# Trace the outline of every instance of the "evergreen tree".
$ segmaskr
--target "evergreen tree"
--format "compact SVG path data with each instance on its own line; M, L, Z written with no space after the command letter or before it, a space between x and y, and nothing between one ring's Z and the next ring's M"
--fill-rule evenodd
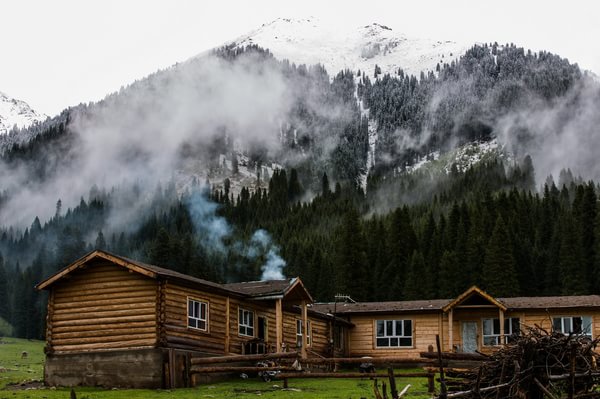
M504 221L502 217L498 216L493 232L486 247L484 260L482 281L484 284L484 289L493 296L504 296L506 297L517 296L519 293L518 281L516 275L514 257L512 253L508 232Z
M10 314L8 290L8 276L5 269L4 264L4 260L0 252L0 317L6 321L10 320Z
M336 262L335 269L336 282L335 287L338 292L350 295L356 300L364 300L367 289L366 284L367 277L366 272L366 267L367 263L363 236L358 212L354 208L350 207L344 215L339 236L336 252Z

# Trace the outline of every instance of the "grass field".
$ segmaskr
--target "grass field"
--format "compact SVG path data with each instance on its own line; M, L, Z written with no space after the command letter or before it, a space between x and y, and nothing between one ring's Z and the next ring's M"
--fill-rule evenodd
M95 388L84 388L76 387L75 391L78 399L184 399L211 398L215 399L238 398L254 398L258 397L278 399L283 398L297 398L316 399L320 398L345 399L374 398L373 389L373 381L350 379L304 379L290 380L288 390L282 389L282 383L277 381L266 383L256 379L244 380L240 379L187 389L167 390L110 390ZM23 398L42 399L69 399L69 388L47 388L33 382L43 380L43 342L9 338L1 338L0 343L0 399L19 399ZM397 378L398 388L402 389L407 383L412 385L406 397L414 399L429 398L426 378L413 378L407 379ZM29 352L27 358L22 360L21 355L23 351Z

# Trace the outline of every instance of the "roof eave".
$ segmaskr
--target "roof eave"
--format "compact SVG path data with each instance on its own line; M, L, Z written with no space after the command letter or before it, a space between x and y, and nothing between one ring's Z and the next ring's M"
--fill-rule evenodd
M117 256L115 256L100 250L95 250L90 252L46 279L35 286L37 290L49 289L50 286L68 274L82 266L89 261L95 258L101 258L107 260L151 278L157 278L157 273L127 261Z

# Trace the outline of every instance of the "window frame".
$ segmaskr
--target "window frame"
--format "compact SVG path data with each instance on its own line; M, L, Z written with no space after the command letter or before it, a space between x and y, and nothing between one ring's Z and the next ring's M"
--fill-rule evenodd
M256 314L254 310L240 307L238 307L238 335L244 337L254 338L255 336L256 319ZM246 325L245 314L249 314L248 321L251 323ZM251 328L251 335L247 333ZM241 330L244 329L244 332Z
M481 324L482 338L482 346L486 347L495 346L501 346L500 335L500 322L499 318L491 318L482 318ZM518 319L517 323L520 325L520 317L504 317L504 344L508 343L511 336L518 334L513 331L513 321ZM492 334L486 334L486 321L492 320ZM496 320L498 323L498 333L494 333L494 323ZM493 338L496 343L486 343L486 338ZM518 333L520 335L520 327Z
M373 324L374 332L374 349L408 349L415 348L415 335L414 337L415 324L413 319L376 319ZM401 323L402 329L402 335L398 335L396 330L399 322ZM379 323L383 323L383 335L380 335L378 327ZM402 345L403 340L405 340L410 338L410 345ZM388 323L392 323L392 330L391 334L388 333ZM380 345L380 341L385 339L387 339L388 345ZM406 330L407 323L410 323L409 335L406 335L407 331ZM392 344L396 339L396 344L392 346Z
M587 336L591 339L593 339L593 316L589 315L560 315L558 316L552 316L552 329L556 331L554 327L555 327L555 319L561 319L561 331L557 331L565 335L574 334ZM582 331L580 333L572 332L564 332L564 323L565 319L570 319L571 328L574 326L573 319L580 318L581 320L581 327ZM589 325L585 326L584 322L589 319ZM586 331L588 332L584 332L584 327Z
M301 348L304 342L303 337L303 332L302 319L296 319L296 346ZM307 339L308 343L307 347L312 347L312 325L310 320L307 320L307 332L308 334ZM297 345L300 341L301 345Z
M210 304L208 300L187 296L187 310L186 327L191 330L196 331L207 333L209 332L209 324ZM190 313L190 303L198 303L199 305L198 310L200 314L196 317ZM198 322L204 322L206 328L197 327ZM204 320L201 316L202 310L203 304L205 308L205 316ZM190 325L190 320L196 320L196 327Z

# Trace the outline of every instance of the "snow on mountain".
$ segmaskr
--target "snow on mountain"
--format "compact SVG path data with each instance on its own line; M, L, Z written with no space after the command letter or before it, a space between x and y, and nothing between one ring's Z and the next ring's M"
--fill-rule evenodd
M45 120L47 116L34 111L28 104L23 101L12 98L0 91L0 135L5 135L15 126L22 128L29 126L35 122L40 122Z
M430 172L440 171L446 174L450 174L453 168L460 172L464 172L475 165L481 162L493 160L501 160L507 163L514 162L513 154L509 152L495 139L488 141L478 141L467 143L443 154L438 151L433 152L423 157L416 158L412 164L406 166L405 172L412 173L421 170L426 170Z
M359 69L372 76L376 65L380 67L383 73L396 73L400 67L406 73L418 76L421 71L435 70L437 64L449 63L460 56L472 45L445 40L441 41L428 39L410 38L387 27L376 23L352 29L330 26L314 18L306 19L293 19L279 18L272 22L263 25L258 29L231 42L241 47L254 44L270 50L276 58L288 60L297 64L313 65L319 63L325 66L331 76L346 68L355 71Z

